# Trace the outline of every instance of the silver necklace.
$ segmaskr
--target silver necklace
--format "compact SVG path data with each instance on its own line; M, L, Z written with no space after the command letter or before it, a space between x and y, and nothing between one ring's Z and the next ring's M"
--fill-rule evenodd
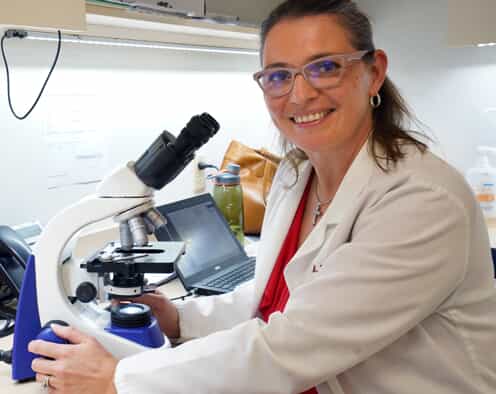
M314 209L313 210L313 216L312 225L315 226L317 222L318 217L322 215L321 208L322 205L326 205L332 201L333 197L326 201L321 201L318 192L318 183L316 186L316 193L317 203Z

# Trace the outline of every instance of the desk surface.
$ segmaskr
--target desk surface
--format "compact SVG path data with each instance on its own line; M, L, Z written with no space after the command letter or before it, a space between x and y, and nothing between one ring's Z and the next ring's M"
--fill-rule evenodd
M46 393L37 382L32 382L18 383L11 380L11 366L0 362L0 393L5 394L29 394ZM93 250L103 245L111 240L118 238L118 232L114 229L108 229L96 234L91 234L80 238L75 246L74 253L76 257L84 256ZM186 292L180 281L177 279L160 288L169 298L184 296ZM13 340L13 335L0 339L0 349L4 350L11 349Z
M19 383L11 381L11 366L0 362L0 392L3 394L38 394L47 393L41 387L41 385L35 382ZM95 235L88 235L78 241L75 250L75 255L86 255L88 251L95 250L96 247L102 246L107 242L117 237L115 229L110 229ZM186 292L181 284L177 279L159 289L172 298L172 297L183 296ZM10 349L12 345L13 336L0 339L0 350ZM496 247L496 226L488 228L492 247Z

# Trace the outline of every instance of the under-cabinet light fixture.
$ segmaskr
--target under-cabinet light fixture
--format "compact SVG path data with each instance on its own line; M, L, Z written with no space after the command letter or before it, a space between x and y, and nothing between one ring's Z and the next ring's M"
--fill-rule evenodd
M231 54L259 56L259 52L255 49L245 49L229 47L211 46L204 45L186 44L168 43L152 41L136 40L91 36L84 36L76 34L62 34L62 42L67 43L94 45L105 46L138 48L159 49L216 53ZM23 38L31 40L52 41L58 41L58 37L55 33L51 33L34 31L27 31Z
M480 43L476 45L479 47L485 47L496 46L496 42L489 42L487 43Z

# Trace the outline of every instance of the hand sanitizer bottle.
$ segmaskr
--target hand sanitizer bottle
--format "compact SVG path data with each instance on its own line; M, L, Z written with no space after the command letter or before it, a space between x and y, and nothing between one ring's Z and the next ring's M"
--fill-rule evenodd
M468 170L466 176L468 181L472 188L479 203L488 225L496 225L496 168L491 166L488 155L491 153L496 153L496 148L487 146L480 146L477 148L479 155L476 166Z

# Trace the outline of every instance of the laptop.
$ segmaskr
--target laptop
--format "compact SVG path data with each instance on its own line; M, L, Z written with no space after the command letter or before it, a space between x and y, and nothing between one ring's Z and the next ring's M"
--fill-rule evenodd
M220 294L232 291L238 285L253 278L255 269L255 258L247 255L243 247L230 229L227 222L210 194L202 194L197 196L161 206L157 208L167 220L167 225L156 231L155 235L158 241L182 241L186 243L186 252L176 264L175 270L183 285L189 291L193 290L198 294L207 295Z

